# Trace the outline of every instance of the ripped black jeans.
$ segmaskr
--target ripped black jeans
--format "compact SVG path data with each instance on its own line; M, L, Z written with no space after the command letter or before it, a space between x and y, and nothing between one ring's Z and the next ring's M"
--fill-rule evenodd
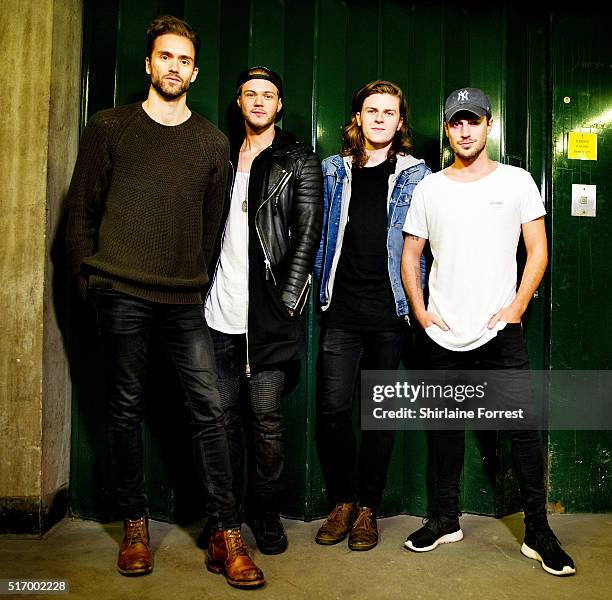
M246 353L246 334L228 334L210 329L215 352L221 403L228 440L236 503L240 507L245 485L245 468L246 448L249 447L249 463L247 471L246 494L244 509L247 518L260 516L267 512L278 513L283 501L284 485L282 480L285 460L284 437L285 428L281 407L281 398L285 380L284 364L254 366L250 377L245 377Z

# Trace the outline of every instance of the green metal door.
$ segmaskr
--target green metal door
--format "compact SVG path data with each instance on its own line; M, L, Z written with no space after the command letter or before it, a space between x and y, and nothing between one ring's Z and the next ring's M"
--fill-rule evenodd
M610 283L612 279L611 231L612 157L610 150L612 139L612 51L608 23L603 14L587 16L561 11L553 19L552 127L553 191L553 247L550 338L550 364L552 369L610 370L612 362ZM550 433L550 504L553 509L562 512L603 512L610 511L612 494L612 431L558 431ZM597 203L596 218L571 216L571 184L596 185ZM571 130L597 134L597 160L568 159L568 135ZM553 386L549 394L552 408L568 401L579 403L586 411L589 407L588 391L581 397L568 397L566 390Z
M529 169L550 204L549 75L550 14L533 10L520 12L509 4L491 5L477 3L338 0L243 0L227 3L216 0L114 0L103 3L87 2L84 53L83 122L96 110L145 98L146 88L144 65L146 24L155 16L167 12L186 19L201 35L203 43L198 81L189 91L189 105L225 130L225 110L234 97L236 75L249 65L264 64L284 75L286 112L281 125L312 144L322 158L339 151L341 126L348 120L351 95L360 85L377 78L391 79L405 89L411 108L416 151L434 171L449 163L451 154L442 134L441 118L445 94L464 84L483 88L491 96L496 124L490 143L490 157ZM106 454L103 404L94 333L84 317L75 344L73 434L72 509L78 515L107 518L112 480ZM198 490L193 488L185 430L181 428L179 403L173 383L154 374L169 372L161 356L155 357L150 392L152 410L145 427L147 488L153 516L165 519L184 519L199 514ZM326 513L325 491L314 442L318 321L311 298L307 316L309 351L294 389L283 399L287 426L287 480L289 492L284 514L308 520ZM494 435L468 435L462 498L463 511L499 515L518 509L516 482L511 473L507 443ZM381 514L426 514L431 474L423 432L399 432ZM532 303L527 325L529 351L534 369L547 367L549 310L548 279ZM417 350L409 342L403 362L407 369L416 364ZM563 490L568 480L553 476L553 484Z

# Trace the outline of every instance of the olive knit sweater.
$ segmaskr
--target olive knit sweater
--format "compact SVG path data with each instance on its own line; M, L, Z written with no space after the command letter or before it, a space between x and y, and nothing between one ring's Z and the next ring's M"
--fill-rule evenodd
M229 166L229 148L226 136L205 119L194 112L185 122L175 126L166 126L151 119L139 103L97 112L89 121L83 134L67 200L68 211L67 240L70 274L88 280L89 287L107 287L154 302L184 304L201 302L200 291L208 281L207 268L223 208Z

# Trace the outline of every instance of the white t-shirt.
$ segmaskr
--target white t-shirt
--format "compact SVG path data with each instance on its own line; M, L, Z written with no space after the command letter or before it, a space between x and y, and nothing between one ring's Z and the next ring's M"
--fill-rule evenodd
M438 315L450 328L446 333L436 325L429 326L425 332L439 345L450 350L467 351L483 345L495 336L507 324L500 321L492 331L487 328L487 323L494 314L511 303L516 295L517 273L516 252L522 225L546 214L538 188L528 172L519 168L499 163L495 170L480 180L469 182L458 182L449 178L441 171L424 178L415 188L404 227L406 233L429 239L433 260L429 281L429 301L428 310Z
M223 333L234 334L245 333L247 328L248 306L248 240L249 236L248 215L246 211L249 179L249 172L237 172L233 188L231 202L218 265L205 306L205 316L208 326Z

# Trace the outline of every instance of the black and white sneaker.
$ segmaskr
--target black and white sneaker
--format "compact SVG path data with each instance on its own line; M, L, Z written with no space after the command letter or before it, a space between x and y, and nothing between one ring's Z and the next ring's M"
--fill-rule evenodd
M460 527L458 519L444 516L438 516L430 518L424 520L424 526L410 535L405 542L404 546L409 549L416 552L426 552L435 549L439 544L457 542L463 540L463 533Z
M545 571L556 576L569 576L576 573L576 569L573 561L569 555L561 548L558 540L550 528L546 527L547 528L533 531L526 530L525 535L524 542L521 548L521 553L527 557L539 561Z

